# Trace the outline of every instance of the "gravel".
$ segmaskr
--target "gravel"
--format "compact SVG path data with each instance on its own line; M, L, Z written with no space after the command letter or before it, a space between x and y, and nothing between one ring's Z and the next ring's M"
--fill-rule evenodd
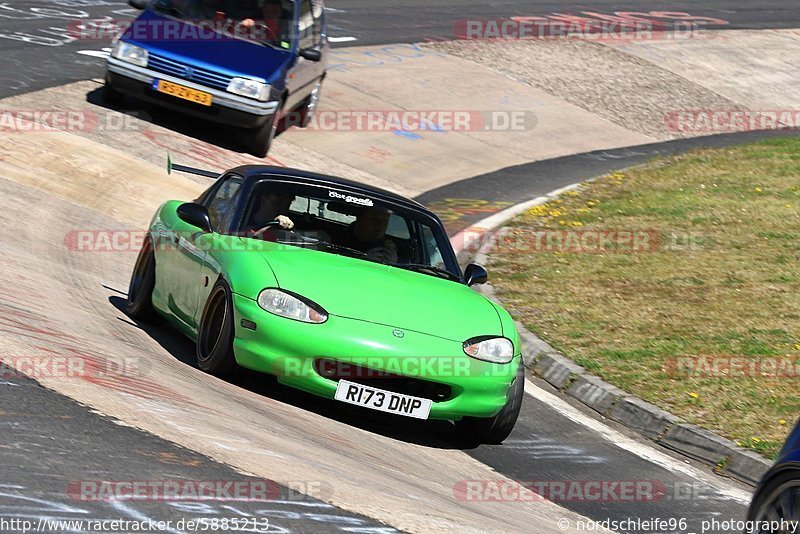
M743 110L741 105L710 90L646 61L608 46L582 40L472 41L435 42L426 46L471 61L504 73L512 78L526 83L631 130L645 134L659 140L687 137L684 133L668 128L666 118L678 111L689 110Z

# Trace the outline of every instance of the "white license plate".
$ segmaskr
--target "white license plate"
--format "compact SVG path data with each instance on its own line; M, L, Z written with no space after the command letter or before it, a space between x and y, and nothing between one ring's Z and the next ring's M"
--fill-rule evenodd
M334 399L341 401L381 411L419 419L427 419L433 402L429 399L419 398L366 386L340 379Z

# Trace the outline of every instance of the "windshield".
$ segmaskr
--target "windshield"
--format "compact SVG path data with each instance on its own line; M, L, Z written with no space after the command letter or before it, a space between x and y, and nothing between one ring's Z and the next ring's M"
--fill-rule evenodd
M241 231L245 236L362 259L452 280L460 280L460 272L445 232L424 213L382 203L375 199L342 190L265 180L256 185L244 213Z
M210 28L221 33L256 41L287 49L291 47L293 30L294 4L293 0L154 0L150 6L154 11Z

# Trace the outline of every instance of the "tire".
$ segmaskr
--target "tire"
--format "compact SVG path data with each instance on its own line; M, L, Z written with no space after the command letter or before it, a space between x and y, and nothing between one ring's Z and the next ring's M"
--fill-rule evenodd
M124 100L124 96L121 92L116 89L106 80L103 90L102 95L102 99L103 103L113 107L119 107L123 104Z
M295 113L295 117L291 125L297 126L301 128L306 128L311 122L317 110L321 93L323 78L320 78L316 83L311 93L304 102L304 104Z
M460 438L471 443L501 444L511 433L516 423L521 407L524 392L525 368L520 361L516 376L509 390L506 403L497 415L489 418L465 417L461 420L456 422L456 431Z
M228 285L223 279L216 283L209 296L205 305L198 329L197 342L197 362L200 369L210 374L218 376L228 376L234 374L238 368L233 351L234 326L232 298L231 291Z
M285 122L282 113L283 102L281 100L275 113L267 119L267 120L262 126L255 129L252 137L250 152L253 156L261 158L266 157L275 138L281 132L281 125Z
M152 305L152 295L155 285L155 257L151 240L149 236L144 241L142 248L139 253L130 280L126 308L126 313L132 318L149 322L156 322L160 317Z
M754 497L748 512L748 521L766 521L783 519L790 521L800 521L800 508L793 506L793 514L789 514L782 504L796 502L800 495L800 469L793 468L778 474L760 487ZM766 534L769 531L758 531L758 534L762 533Z

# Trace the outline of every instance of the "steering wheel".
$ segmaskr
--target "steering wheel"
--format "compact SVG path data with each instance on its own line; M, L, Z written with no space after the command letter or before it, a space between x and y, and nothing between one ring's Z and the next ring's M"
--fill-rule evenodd
M255 31L260 31L267 30L265 36L269 42L279 42L279 38L280 30L275 30L266 23L266 19L248 18L237 22L237 26L245 28L255 36ZM243 24L245 20L251 23L247 25Z
M268 230L276 226L280 226L280 222L276 220L268 222L262 227L253 233L252 237L256 238L260 238L263 233ZM286 230L286 231L294 233L294 230Z

